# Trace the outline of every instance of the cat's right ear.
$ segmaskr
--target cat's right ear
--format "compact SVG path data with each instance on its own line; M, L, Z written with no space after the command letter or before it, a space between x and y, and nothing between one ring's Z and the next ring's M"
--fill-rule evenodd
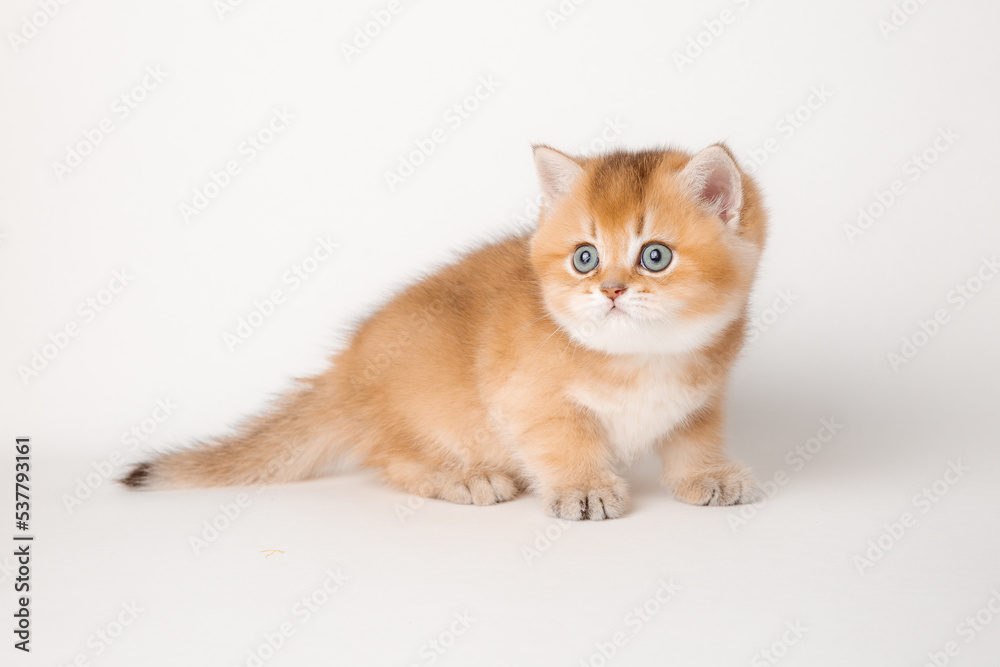
M700 204L708 209L728 225L738 226L739 217L743 204L742 180L740 172L728 148L720 144L716 144L701 151L691 159L681 172L681 178L688 192Z
M584 173L581 165L571 157L547 146L541 145L533 146L535 163L543 196L547 207L551 209L558 200L567 194L574 184Z

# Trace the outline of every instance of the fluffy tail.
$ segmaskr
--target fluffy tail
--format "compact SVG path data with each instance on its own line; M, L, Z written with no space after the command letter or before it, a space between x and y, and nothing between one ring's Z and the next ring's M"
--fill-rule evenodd
M309 386L282 399L271 411L246 423L231 436L205 441L188 448L159 455L149 461L138 463L120 482L128 487L153 490L213 486L228 486L284 483L313 477L323 473L334 464L342 453L342 438L338 438L331 400L314 386Z

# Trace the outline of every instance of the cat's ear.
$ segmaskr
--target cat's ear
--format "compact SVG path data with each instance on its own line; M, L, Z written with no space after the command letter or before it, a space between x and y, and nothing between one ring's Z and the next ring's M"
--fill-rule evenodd
M546 205L550 207L570 190L573 185L583 174L583 170L580 164L572 158L554 149L542 145L538 145L533 147L534 153L534 158L542 192Z
M703 150L691 159L681 172L681 181L688 194L712 212L728 225L737 226L743 202L742 180L739 169L728 150L720 145L713 145Z

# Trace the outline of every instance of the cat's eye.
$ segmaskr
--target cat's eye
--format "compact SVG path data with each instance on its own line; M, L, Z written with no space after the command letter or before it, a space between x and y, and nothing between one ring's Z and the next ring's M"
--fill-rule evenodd
M573 256L573 264L575 269L582 274L588 273L597 267L598 263L598 256L596 248L590 245L583 245L577 248Z
M658 243L651 243L643 248L640 256L640 260L643 267L649 271L654 272L664 271L672 260L672 251L665 245Z

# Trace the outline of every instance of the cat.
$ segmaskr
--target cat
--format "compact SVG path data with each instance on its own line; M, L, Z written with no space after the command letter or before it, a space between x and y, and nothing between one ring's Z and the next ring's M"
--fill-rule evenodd
M151 489L280 483L322 475L346 457L405 492L467 504L488 505L512 499L524 490L539 493L549 515L568 520L619 518L628 511L628 488L616 469L654 447L661 454L663 483L678 499L698 505L728 505L753 502L760 494L752 473L725 455L723 431L723 399L730 370L743 344L749 296L766 236L766 216L758 188L723 144L713 144L695 155L673 150L617 151L590 157L573 157L541 144L533 148L543 203L536 231L486 245L407 288L359 326L325 372L302 382L266 413L248 421L235 434L157 456L135 466L122 482L129 487Z

